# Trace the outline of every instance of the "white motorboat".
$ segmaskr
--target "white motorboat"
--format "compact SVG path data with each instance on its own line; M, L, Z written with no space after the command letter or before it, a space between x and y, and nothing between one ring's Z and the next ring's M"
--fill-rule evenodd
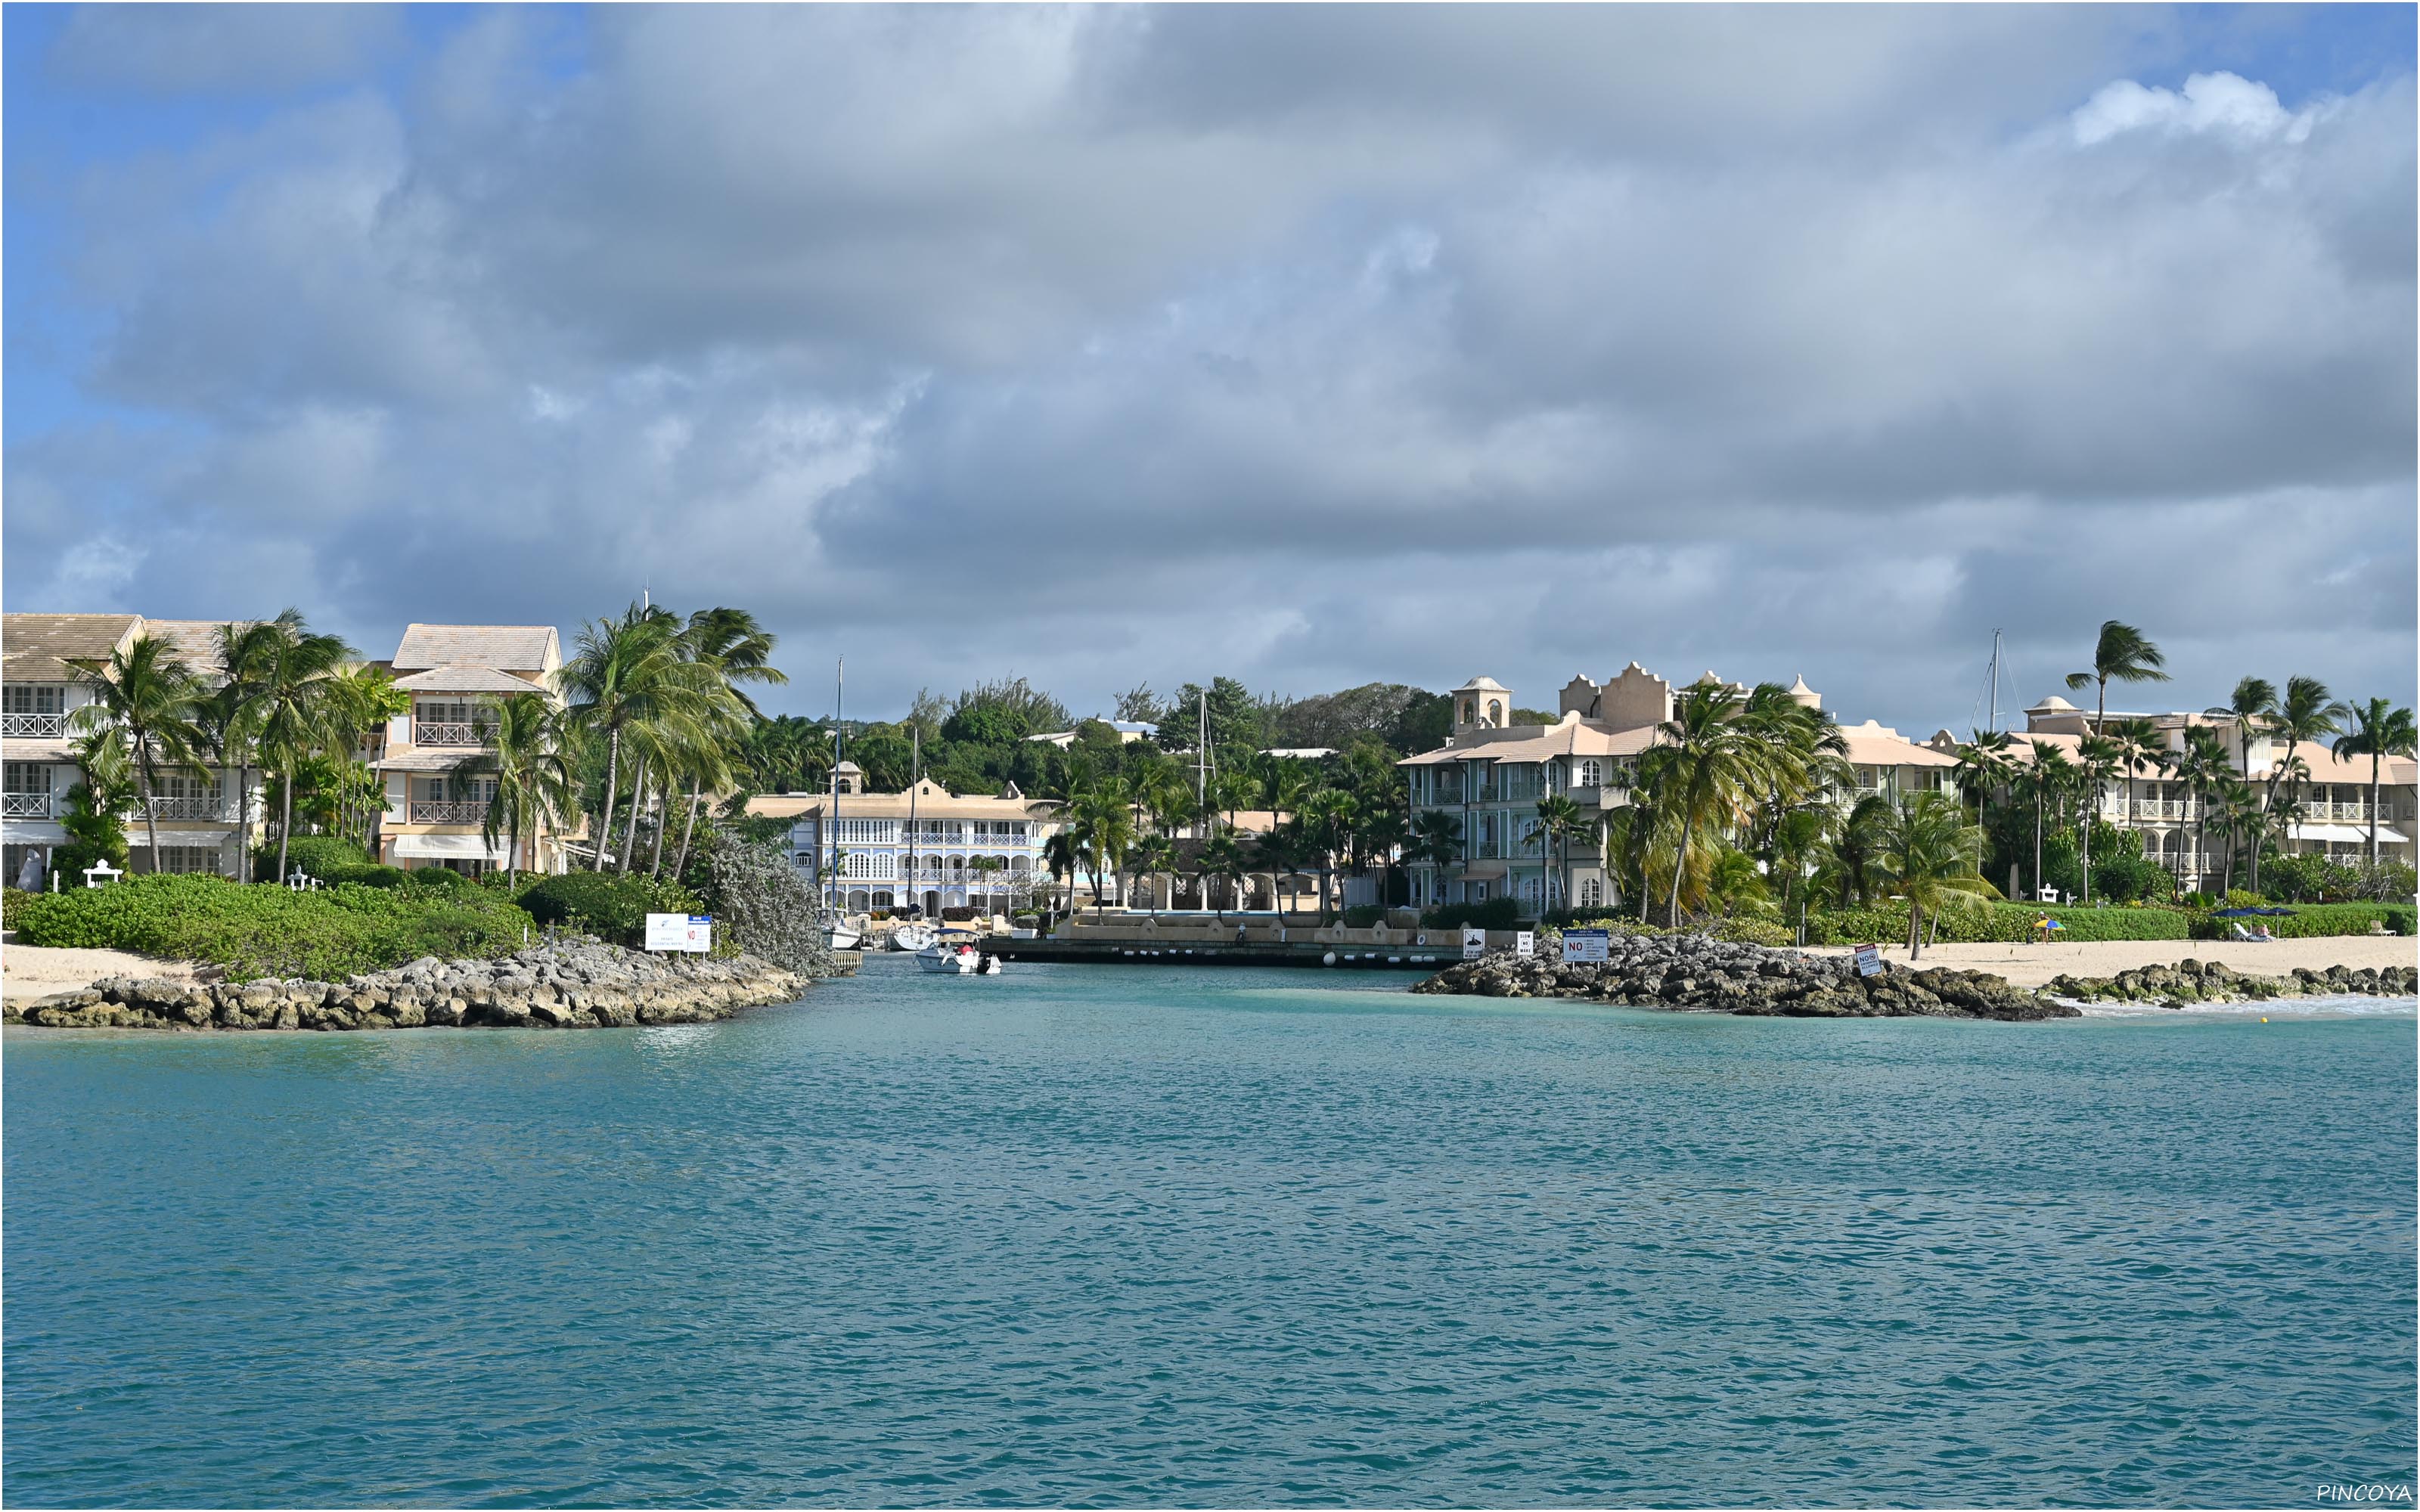
M938 937L937 931L929 924L919 922L905 922L893 929L890 936L891 949L905 952L920 952L935 945Z
M931 973L963 975L998 973L1001 968L998 959L982 955L970 943L949 946L936 944L917 952L916 958L921 970Z
M862 931L846 921L835 921L826 927L825 932L828 947L839 950L855 949L862 940Z

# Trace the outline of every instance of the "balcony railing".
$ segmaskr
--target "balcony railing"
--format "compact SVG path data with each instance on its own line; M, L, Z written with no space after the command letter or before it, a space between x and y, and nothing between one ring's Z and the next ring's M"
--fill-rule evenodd
M150 801L150 815L156 821L220 822L234 821L239 817L236 805L230 800L214 795L153 797Z
M448 722L416 721L413 728L414 745L427 747L477 748L492 743L496 726L489 722Z
M63 738L67 735L69 716L63 713L8 713L0 716L0 737L23 738Z
M410 822L415 824L484 824L489 808L489 802L481 800L414 800L410 805Z
M0 816L15 818L49 818L54 813L54 795L49 793L13 793L0 794Z

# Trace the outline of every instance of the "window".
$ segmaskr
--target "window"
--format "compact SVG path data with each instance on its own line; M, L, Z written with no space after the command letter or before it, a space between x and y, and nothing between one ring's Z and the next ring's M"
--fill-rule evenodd
M179 846L160 848L158 865L152 865L150 848L147 845L135 845L130 849L130 870L136 872L153 872L175 874L216 873L219 870L219 852L213 848Z
M5 765L5 780L0 780L0 785L8 793L24 795L48 795L52 790L53 768L50 764L21 762L7 762Z
M1539 906L1543 898L1543 882L1541 878L1533 876L1524 878L1521 887L1521 896L1525 904L1533 909Z
M1579 889L1580 903L1582 907L1598 907L1603 905L1603 882L1596 878L1587 878L1581 882Z
M1579 764L1579 785L1583 787L1597 787L1603 784L1603 765L1597 759L1584 759Z
M10 684L0 687L0 711L11 714L32 714L54 715L63 713L65 687L59 685L42 684Z

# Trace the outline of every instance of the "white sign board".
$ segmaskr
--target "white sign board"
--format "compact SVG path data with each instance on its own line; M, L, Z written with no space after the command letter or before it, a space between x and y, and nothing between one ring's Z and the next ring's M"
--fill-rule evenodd
M1477 927L1463 927L1462 933L1463 958L1466 960L1478 959L1483 956L1486 949L1484 929Z
M1609 930L1566 930L1561 936L1563 961L1567 963L1603 963L1609 959Z
M1535 952L1535 936L1532 931L1516 932L1514 948L1516 955L1523 957L1532 957Z
M712 921L710 917L666 913L651 913L646 916L645 949L650 951L708 953L712 947Z

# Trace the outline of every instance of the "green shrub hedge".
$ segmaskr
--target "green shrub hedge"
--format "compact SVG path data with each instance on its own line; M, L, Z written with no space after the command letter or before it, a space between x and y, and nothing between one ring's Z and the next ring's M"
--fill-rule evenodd
M644 946L645 916L649 913L696 913L705 911L697 897L674 882L630 873L576 872L539 879L521 892L517 903L537 922L593 933L607 941L635 948Z
M202 875L145 875L96 889L78 889L10 902L10 925L23 943L40 946L126 950L161 957L217 963L235 980L297 976L331 980L429 956L451 959L500 956L520 948L531 929L531 917L509 902L466 889L461 893L339 885L304 892Z
M1432 928L1475 927L1497 930L1518 929L1521 919L1516 900L1510 898L1496 898L1474 903L1448 903L1432 908L1422 915L1422 925Z
M2389 933L2409 936L2415 933L2415 909L2412 905L2369 903L2350 903L2296 906L2289 916L2231 920L2203 918L2195 937L2214 939L2232 938L2226 926L2237 922L2249 929L2265 923L2273 936L2281 938L2306 938L2368 934L2373 923L2382 924Z
M356 841L334 836L296 835L289 841L286 854L288 873L298 871L321 881L333 881L338 872L370 866L374 858ZM274 880L278 851L274 842L255 851L255 877Z
M1941 915L1936 931L1930 915L1927 920L1928 939L1943 943L2022 942L2033 937L2035 922L2047 915L2063 925L2056 937L2064 941L2181 940L2193 938L2196 915L2179 908L2036 906L1999 903L1978 909L1952 910ZM1840 945L1905 941L1909 930L1908 909L1904 903L1882 903L1860 909L1810 913L1807 919L1809 944Z

